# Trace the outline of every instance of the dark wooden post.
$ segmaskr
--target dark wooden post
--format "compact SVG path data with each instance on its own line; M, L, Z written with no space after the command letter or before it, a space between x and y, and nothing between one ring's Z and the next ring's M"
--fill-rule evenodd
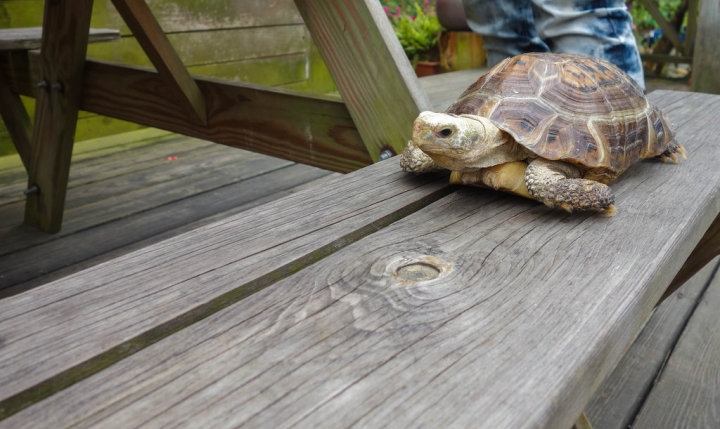
M720 94L720 75L717 71L720 70L720 44L717 42L720 37L720 27L717 26L720 21L720 2L717 0L702 0L700 6L700 12L698 22L696 43L693 64L692 91Z
M26 223L48 232L60 231L78 112L82 88L83 74L93 0L46 0L43 24L43 33L40 60L40 80L33 128L31 158L25 217Z

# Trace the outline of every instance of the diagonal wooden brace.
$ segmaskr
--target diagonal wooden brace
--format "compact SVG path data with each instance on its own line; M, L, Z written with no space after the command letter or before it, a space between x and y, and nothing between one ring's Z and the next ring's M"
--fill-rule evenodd
M32 125L28 113L19 96L11 90L8 77L0 69L0 100L4 100L0 105L0 114L10 136L25 167L26 171L29 171L31 162L31 143ZM4 58L0 56L0 62Z
M681 286L718 255L720 255L720 215L718 215L700 240L667 289L659 301L661 302Z
M164 81L169 85L175 97L187 114L191 121L199 125L207 125L206 105L202 92L187 70L154 16L144 0L113 0L113 3L127 25Z
M377 160L388 155L401 153L411 137L411 125L420 111L431 110L431 105L414 72L379 2L375 0L294 0L322 56L330 71L372 159Z

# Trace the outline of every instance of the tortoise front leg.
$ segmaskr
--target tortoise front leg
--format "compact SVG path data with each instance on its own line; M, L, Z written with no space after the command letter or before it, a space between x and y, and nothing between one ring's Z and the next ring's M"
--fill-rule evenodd
M528 190L534 198L550 207L560 207L570 212L574 210L585 211L603 211L607 214L615 215L614 196L609 186L595 181L581 178L581 172L578 168L571 164L559 161L551 161L543 159L535 159L529 165L525 173L525 179Z
M400 157L400 164L402 169L407 172L414 173L424 173L440 171L445 169L434 162L431 158L415 145L412 141L408 141L407 145Z

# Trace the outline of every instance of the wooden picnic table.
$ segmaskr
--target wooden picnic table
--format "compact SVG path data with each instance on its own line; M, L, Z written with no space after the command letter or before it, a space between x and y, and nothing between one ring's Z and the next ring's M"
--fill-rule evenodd
M705 256L716 253L714 220L720 211L720 144L720 96L658 90L650 95L677 126L678 138L688 150L688 160L676 165L647 160L631 168L614 185L618 214L614 217L551 210L536 202L489 190L450 186L445 174L415 176L402 172L395 157L338 178L320 188L303 191L0 301L0 419L0 427L329 427L455 427L570 428L631 343L666 289L703 265ZM719 359L717 346L702 358Z
M720 97L660 90L650 95L678 127L678 138L688 149L689 159L677 166L644 160L613 184L619 213L613 218L551 210L537 203L492 191L449 186L445 174L414 176L401 172L396 157L361 169L324 185L237 215L0 301L0 427L244 426L249 427L570 427L636 336L663 294L679 285L717 254L720 172L717 168ZM155 70L84 59L91 1L61 2L47 0L41 53L0 52L0 96L17 102L19 94L39 97L33 130L16 103L2 111L17 127L30 179L26 221L50 232L59 229L77 109L81 109L339 171L353 171L403 147L416 112L433 108L407 63L376 1L295 0L336 81L343 99L188 76L142 0L113 0L154 64ZM703 357L719 360L714 348Z
M0 112L28 172L28 181L25 223L47 232L58 232L61 226L78 109L340 172L350 172L401 151L409 138L411 120L430 105L377 0L351 1L318 1L296 0L296 4L334 77L342 97L312 94L257 85L191 76L185 67L144 0L112 0L114 5L154 66L150 68L86 59L89 28L93 0L66 2L46 0L40 53L0 49ZM19 95L37 97L35 120L32 126Z

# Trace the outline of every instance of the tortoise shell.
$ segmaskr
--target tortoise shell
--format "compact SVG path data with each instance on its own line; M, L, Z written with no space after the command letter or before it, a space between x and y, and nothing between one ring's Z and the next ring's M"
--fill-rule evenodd
M635 81L613 64L590 56L567 54L530 53L509 58L498 64L469 87L446 112L450 114L470 114L488 118L498 127L541 158L568 161L586 171L585 176L607 184L640 159L657 156L663 153L675 138L670 126L658 108L651 104Z

